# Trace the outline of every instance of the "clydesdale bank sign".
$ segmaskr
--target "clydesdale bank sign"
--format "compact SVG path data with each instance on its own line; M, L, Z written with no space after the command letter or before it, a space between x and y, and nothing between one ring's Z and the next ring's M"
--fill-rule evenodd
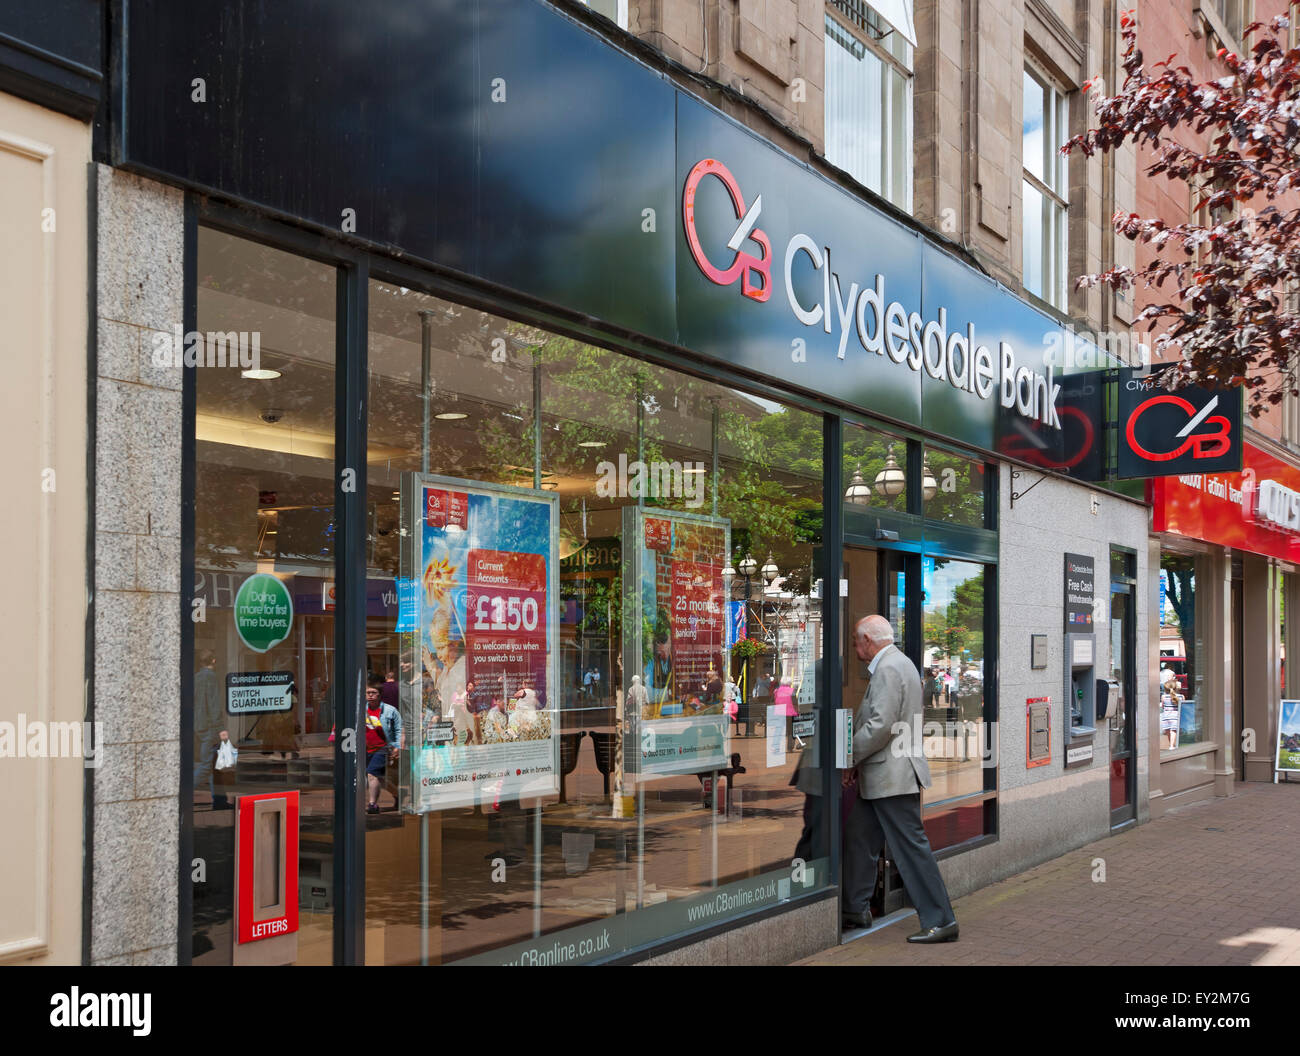
M762 225L764 202L762 192L747 200L738 180L725 163L710 156L699 161L689 170L682 192L682 226L690 254L704 276L715 285L727 287L739 284L738 293L758 306L771 302L777 284L796 323L829 334L838 361L866 354L923 377L926 384L940 383L984 401L997 400L1000 407L1053 430L1062 428L1057 406L1062 386L1056 382L1050 362L1041 373L1017 362L1014 348L1005 340L980 341L973 321L950 320L948 308L941 304L930 320L902 299L890 299L885 272L846 278L833 266L833 246L802 231L791 234L777 253ZM697 201L705 181L714 181L727 191L736 224L724 244L706 247L697 222ZM813 298L797 289L796 276L813 276ZM793 363L807 355L806 344L795 338L791 352Z

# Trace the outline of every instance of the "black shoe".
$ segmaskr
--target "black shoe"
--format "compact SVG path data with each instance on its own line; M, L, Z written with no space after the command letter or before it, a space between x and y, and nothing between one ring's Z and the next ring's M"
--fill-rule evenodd
M950 923L925 929L915 934L908 936L907 941L911 943L921 943L926 944L958 941L959 929L955 920Z
M379 808L378 804L368 804L366 810L366 814L379 814Z
M846 913L842 914L842 931L865 929L870 929L873 925L873 921L870 913L866 912L862 914Z

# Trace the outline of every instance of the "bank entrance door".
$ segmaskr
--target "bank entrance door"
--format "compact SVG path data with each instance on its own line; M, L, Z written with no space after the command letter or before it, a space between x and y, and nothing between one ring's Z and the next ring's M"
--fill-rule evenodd
M869 682L868 665L858 660L853 649L854 624L864 616L877 613L888 618L893 628L896 647L908 651L905 633L905 585L904 554L850 545L845 547L843 559L843 576L849 586L842 617L843 635L843 687L842 706L857 709Z

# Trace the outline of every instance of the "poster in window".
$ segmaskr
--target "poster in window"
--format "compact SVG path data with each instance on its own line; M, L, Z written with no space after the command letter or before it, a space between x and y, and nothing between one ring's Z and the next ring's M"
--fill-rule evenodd
M728 727L724 686L729 676L730 611L722 572L730 550L730 522L724 519L657 509L626 507L624 513L624 539L640 543L624 549L624 579L630 604L625 614L624 665L628 680L639 675L646 694L639 715L627 716L637 750L626 753L634 773L649 775L705 772L725 765Z
M404 478L403 496L408 528L405 573L416 580L414 633L409 635L404 654L412 671L403 681L404 740L409 762L408 811L418 813L546 795L558 791L558 649L558 498L552 494L411 473Z

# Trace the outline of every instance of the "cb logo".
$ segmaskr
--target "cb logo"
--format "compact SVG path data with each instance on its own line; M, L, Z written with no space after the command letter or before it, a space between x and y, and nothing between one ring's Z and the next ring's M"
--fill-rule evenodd
M759 302L767 302L771 293L771 244L765 232L755 226L761 214L762 196L758 195L748 210L737 181L725 165L718 160L709 158L697 163L686 178L683 195L683 219L686 236L692 256L704 274L717 285L730 286L740 277L742 294ZM696 226L695 206L698 187L703 178L711 175L722 183L730 195L738 225L725 246L734 253L734 259L726 269L715 267L702 248ZM761 254L756 256L741 250L748 239L760 246Z
M1131 450L1142 458L1152 461L1170 461L1180 457L1190 451L1194 459L1209 459L1226 455L1231 448L1230 421L1221 415L1210 415L1220 402L1217 394L1199 412L1187 399L1171 394L1161 394L1139 404L1130 415L1126 428L1126 438ZM1151 451L1140 443L1136 434L1140 419L1151 409L1161 405L1174 405L1186 413L1188 421L1173 437L1167 437L1168 451ZM1192 432L1203 423L1213 427L1213 431L1196 433Z

